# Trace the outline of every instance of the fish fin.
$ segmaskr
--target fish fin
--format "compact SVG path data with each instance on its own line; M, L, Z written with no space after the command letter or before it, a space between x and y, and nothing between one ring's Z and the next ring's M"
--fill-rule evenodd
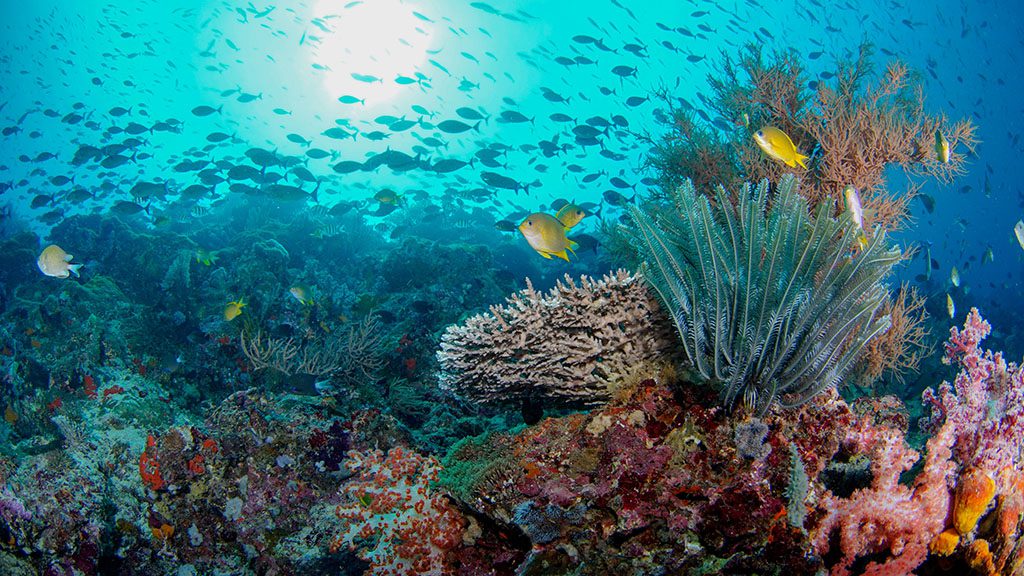
M575 242L569 239L567 249L572 253L575 255L575 250L579 247L578 243Z
M554 253L555 257L556 256L568 262L569 262L569 259L567 255L565 250L560 251L562 252Z
M71 262L71 261L73 258L74 257L70 254L66 254L64 258L65 262Z
M807 167L804 161L810 157L797 153L795 155L795 163L799 164L802 168L807 169ZM791 166L795 165L791 163L787 163Z
M538 253L542 256L547 259L551 259L551 254L542 251L538 251Z
M69 265L68 269L70 273L71 273L76 277L80 277L79 271L78 270L84 265L80 263L79 264L75 264Z

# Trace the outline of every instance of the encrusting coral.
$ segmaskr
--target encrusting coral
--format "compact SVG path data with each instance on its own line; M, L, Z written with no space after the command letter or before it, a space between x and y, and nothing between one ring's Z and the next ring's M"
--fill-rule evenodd
M658 302L639 277L620 270L599 280L582 277L578 285L568 275L547 294L537 292L527 278L528 288L509 297L506 306L492 306L490 312L471 317L463 325L451 326L443 336L437 357L440 363L439 379L442 387L464 398L480 402L517 401L528 399L558 400L577 405L594 405L608 399L608 381L627 372L628 367L670 355L676 344L672 326L660 311Z

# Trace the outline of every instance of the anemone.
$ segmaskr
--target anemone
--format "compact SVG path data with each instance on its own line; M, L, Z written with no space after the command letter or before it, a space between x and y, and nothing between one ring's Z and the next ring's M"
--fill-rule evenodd
M643 263L641 269L675 323L684 356L697 380L719 388L723 403L731 408L739 401L762 414L775 402L787 407L800 405L828 387L839 385L869 341L888 329L890 321L882 312L888 293L884 281L901 256L899 249L886 247L884 231L878 230L862 250L857 245L861 232L846 212L833 219L833 206L822 202L812 216L793 176L785 175L773 190L766 180L755 186L748 183L734 196L719 185L713 203L687 180L671 197L672 206L652 205L632 209L632 224L625 229Z

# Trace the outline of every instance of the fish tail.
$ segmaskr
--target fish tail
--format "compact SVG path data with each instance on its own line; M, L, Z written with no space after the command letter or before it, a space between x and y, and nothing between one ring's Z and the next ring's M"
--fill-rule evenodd
M79 263L77 264L70 264L68 267L69 272L73 274L76 277L80 277L79 270L84 264Z
M807 167L804 161L808 159L808 156L797 153L795 156L795 163L800 165L802 168L807 169ZM790 166L794 166L791 163Z

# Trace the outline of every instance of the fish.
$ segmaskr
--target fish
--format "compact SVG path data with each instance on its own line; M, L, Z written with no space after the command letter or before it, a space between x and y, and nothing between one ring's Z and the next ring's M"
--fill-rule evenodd
M330 223L316 229L310 236L320 239L338 236L345 230L341 225Z
M498 188L512 190L517 192L521 189L528 194L530 184L523 184L512 178L494 172L484 171L480 175L485 184Z
M357 73L351 73L350 76L354 79L360 82L367 83L381 83L384 81L380 78L372 75L361 74Z
M289 287L289 293L303 305L311 305L315 303L312 297L312 289L308 286L301 284L297 284Z
M222 112L223 105L217 108L210 107L212 106L201 105L196 107L191 110L192 114L199 117L203 117L208 116L212 114Z
M861 250L866 249L868 243L863 224L863 211L858 192L852 185L847 185L844 190L844 196L847 210L850 214L852 220L858 228L857 242Z
M516 224L510 220L504 219L496 222L494 226L496 230L503 232L515 232L518 228Z
M753 137L758 146L771 158L781 161L791 167L795 167L798 163L802 168L807 169L805 162L809 157L800 153L788 135L776 127L766 126L756 132Z
M563 224L566 230L569 230L576 226L587 214L584 210L575 204L569 203L561 207L556 213L555 218Z
M338 101L344 104L350 104L359 103L365 105L365 99L362 99L355 96L349 95L344 95L340 97L339 96Z
M955 319L955 306L952 298L947 292L946 297L946 301L947 311L950 319Z
M382 189L374 195L374 199L382 204L386 204L399 206L403 203L403 199L401 195L397 194L395 191L388 189Z
M1014 227L1014 233L1017 240L1023 251L1024 249L1024 221L1018 220Z
M987 246L984 254L982 260L982 264L989 263L994 261L994 254L991 246Z
M948 142L940 130L936 130L935 137L935 149L937 160L942 163L948 164L950 160L950 147Z
M453 134L458 134L470 130L479 131L480 120L475 125L471 126L463 122L456 120L444 120L436 126L438 129L446 133Z
M195 257L196 262L206 266L210 266L216 263L219 257L215 251L209 251L200 248L196 250Z
M960 287L960 278L958 270L956 266L953 266L951 270L950 277L951 282L954 287Z
M606 190L603 194L604 201L613 206L619 207L623 207L628 203L635 203L636 196L629 198L614 190Z
M556 256L569 262L567 251L576 255L574 251L578 244L567 238L564 225L552 215L544 213L533 213L526 217L518 228L532 248L546 259Z
M73 256L67 253L61 248L55 244L51 244L44 249L39 256L37 262L38 267L44 275L57 278L67 278L72 274L77 277L79 276L79 269L84 265L80 263L76 264L71 263Z
M241 299L227 303L223 311L223 316L225 321L231 321L238 317L242 312L242 310L246 305L242 299Z
M924 206L928 213L933 213L935 206L935 199L930 195L926 193L919 193L918 196L921 200Z

